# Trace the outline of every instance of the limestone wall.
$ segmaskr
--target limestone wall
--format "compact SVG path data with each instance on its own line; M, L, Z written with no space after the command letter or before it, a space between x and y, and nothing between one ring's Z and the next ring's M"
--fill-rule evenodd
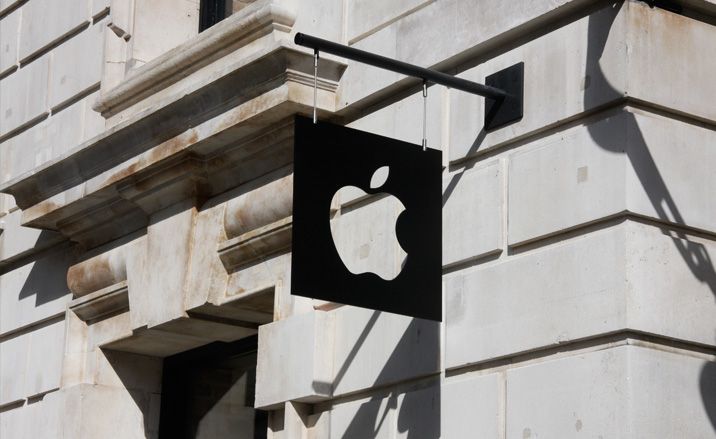
M263 0L234 2L234 15L198 35L198 1L90 0L0 0L0 325L0 438L158 438L163 358L217 341L230 342L259 333L255 405L269 412L269 438L357 438L716 437L716 268L715 135L716 4L709 0L676 1L676 9L651 8L641 1L360 0L334 1ZM522 121L487 133L483 128L483 98L436 85L429 87L426 126L429 146L443 150L443 323L431 322L290 295L292 116L313 111L313 54L292 44L295 32L305 32L479 82L492 73L522 60L525 64L525 107ZM418 144L422 136L422 94L417 80L331 56L320 57L318 111L322 119ZM400 249L384 249L373 237L390 232L391 203L346 193L336 198L329 216L340 238L356 246L355 261L375 253L392 270L400 269ZM350 232L364 222L366 235Z
M90 108L98 93L102 73L104 32L108 20L109 0L41 0L25 1L3 0L0 4L0 147L0 181L7 182L74 148L77 144L103 131L105 120ZM0 277L0 435L4 438L37 437L61 437L62 414L58 390L61 386L67 326L65 315L70 296L66 281L67 268L75 258L75 253L65 246L56 247L60 240L55 232L22 227L20 212L11 196L3 194L0 198L0 222L3 230L0 239L0 258L5 262Z

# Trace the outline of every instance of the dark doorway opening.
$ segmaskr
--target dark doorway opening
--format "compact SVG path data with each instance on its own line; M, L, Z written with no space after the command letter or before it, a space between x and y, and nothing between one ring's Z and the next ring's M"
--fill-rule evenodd
M268 412L253 409L254 402L257 353L257 335L230 343L217 342L166 358L163 365L162 391L159 432L159 439L265 439L267 435Z

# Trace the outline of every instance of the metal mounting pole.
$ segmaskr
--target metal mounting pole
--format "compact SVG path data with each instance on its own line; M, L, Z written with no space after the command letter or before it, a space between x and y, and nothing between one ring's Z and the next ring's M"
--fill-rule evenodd
M503 88L481 84L434 70L421 67L326 40L301 33L297 33L294 40L297 45L328 53L409 76L420 78L425 82L431 82L485 97L490 106L489 111L485 112L485 128L489 130L514 122L522 118L523 96L523 62L491 75L491 83L499 84Z
M295 43L299 45L346 58L409 76L417 77L429 82L443 85L471 93L494 99L503 99L509 94L504 90L469 81L464 79L433 70L421 67L336 43L301 33L297 33L295 37Z

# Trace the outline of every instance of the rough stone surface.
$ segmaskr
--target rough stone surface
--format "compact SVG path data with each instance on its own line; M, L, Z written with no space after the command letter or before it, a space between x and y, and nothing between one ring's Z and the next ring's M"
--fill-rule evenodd
M22 6L23 16L33 18L23 20L20 36L19 57L23 60L43 49L68 33L87 23L88 18L88 0L70 0L59 2L52 0L32 0Z
M21 10L17 9L4 17L0 20L0 74L17 65L18 57L18 34L21 18Z
M443 265L447 266L499 252L503 243L504 196L502 190L502 163L492 162L475 169L471 169L446 176L443 181Z
M12 130L47 112L47 98L49 63L50 55L45 55L0 81L0 136L3 136Z
M714 131L669 118L636 111L623 111L604 119L557 133L544 139L533 146L510 155L509 207L509 243L513 245L628 211L666 222L670 222L716 232L716 204L711 196L716 187L709 164L714 162L714 152L708 146L713 143ZM674 151L679 151L679 160L674 160Z
M63 314L71 297L67 287L66 278L67 269L75 256L70 251L51 251L31 262L0 275L0 290L4 293L0 295L0 334L6 334L50 317Z
M53 60L50 78L50 86L49 105L53 108L94 86L98 85L102 76L104 33L106 28L107 18L99 22L93 24L78 35L61 45L53 51Z
M624 346L514 369L507 374L507 437L572 437L580 435L588 436L645 438L658 436L669 437L710 437L713 433L713 427L705 413L713 414L713 397L710 391L715 380L711 372L714 363L691 357L632 346Z
M467 437L483 437L487 438L500 437L501 428L500 424L500 400L502 396L500 392L500 386L503 379L500 374L490 374L485 376L471 377L464 377L460 376L449 379L441 386L441 437L445 439L459 439Z
M716 205L713 199L713 69L715 1L684 0L691 18L633 0L610 3L581 0L538 1L462 0L234 1L234 15L198 35L198 1L142 0L0 1L0 186L16 198L0 200L0 437L158 438L164 358L218 341L247 343L258 332L256 406L269 410L269 438L432 438L712 437L715 426L716 273L713 265ZM487 133L482 129L484 98L432 84L427 92L427 145L443 151L444 323L432 322L291 295L292 116L313 112L313 58L310 50L293 45L295 32L308 33L480 82L491 73L521 61L525 63L525 115L519 122ZM317 96L318 118L417 144L422 141L423 103L419 80L320 53ZM390 199L341 192L325 212L348 256L362 271L374 255L384 276L395 274L406 255L380 244L393 232L395 208ZM200 423L218 428L246 421L230 411L212 410Z

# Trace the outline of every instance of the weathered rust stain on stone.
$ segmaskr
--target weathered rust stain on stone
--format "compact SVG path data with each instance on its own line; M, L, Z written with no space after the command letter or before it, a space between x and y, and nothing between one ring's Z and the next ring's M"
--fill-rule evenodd
M95 257L70 267L67 274L67 285L75 297L82 296L112 284L113 276L108 257Z
M229 202L226 212L225 225L227 236L234 237L274 222L291 215L292 207L292 196L293 176L289 175L260 187Z

